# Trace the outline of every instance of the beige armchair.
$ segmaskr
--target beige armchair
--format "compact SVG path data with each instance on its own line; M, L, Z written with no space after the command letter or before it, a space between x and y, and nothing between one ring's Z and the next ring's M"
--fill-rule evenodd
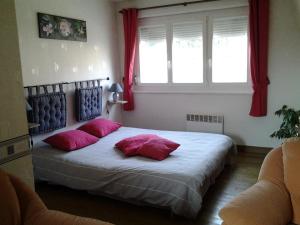
M293 138L285 142L282 146L271 151L266 157L261 168L257 183L247 190L243 192L224 207L219 214L223 221L223 225L285 225L293 223L299 224L299 218L300 212L299 208L300 198L300 138Z
M0 170L0 224L3 225L111 225L111 224L94 219L84 218L72 215L57 211L48 210L36 193L34 192L22 182L18 178L9 175Z

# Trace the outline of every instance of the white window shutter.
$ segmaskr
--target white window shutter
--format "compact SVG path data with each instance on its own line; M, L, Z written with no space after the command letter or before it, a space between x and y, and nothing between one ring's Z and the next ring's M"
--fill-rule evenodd
M177 24L173 24L173 40L172 49L173 71L173 83L203 83L203 25L201 21L199 22L192 22Z

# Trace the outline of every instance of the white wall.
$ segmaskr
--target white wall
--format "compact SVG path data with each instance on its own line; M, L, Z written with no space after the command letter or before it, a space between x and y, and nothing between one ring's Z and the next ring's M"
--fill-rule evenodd
M109 96L106 90L112 82L120 80L118 48L117 46L116 23L114 8L114 3L108 0L15 0L16 4L21 57L24 86L31 85L86 80L110 76L110 81L103 81L104 91L103 103L106 103L106 98ZM85 20L87 23L87 42L66 41L58 40L40 39L38 36L37 12L41 12L56 15ZM75 123L73 106L74 94L74 85L66 85L65 89L67 93L68 108L68 125ZM113 106L110 115L110 119L121 120L120 106ZM103 104L103 115L106 116L105 104Z
M132 112L123 112L123 120L126 125L131 126L159 129L181 130L185 130L185 115L189 112L208 112L223 113L225 117L225 133L233 137L238 144L253 146L272 147L280 143L279 141L269 138L269 136L274 130L278 128L280 121L272 114L284 104L300 109L300 90L299 86L300 82L300 29L296 25L296 17L297 11L294 10L292 1L272 0L271 1L269 67L269 75L271 82L269 86L268 117L254 118L248 115L250 109L251 99L251 95L245 94L161 94L135 93L136 110ZM128 7L146 7L152 5L166 4L183 1L178 0L174 1L170 0L158 1L136 0L118 3L117 10ZM123 56L123 45L121 16L119 15L118 21L120 34L119 37L121 57ZM124 68L121 62L121 70Z

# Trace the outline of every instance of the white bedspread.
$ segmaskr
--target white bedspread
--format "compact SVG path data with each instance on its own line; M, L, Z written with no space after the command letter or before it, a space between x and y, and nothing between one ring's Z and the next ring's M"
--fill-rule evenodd
M233 146L232 140L227 136L215 134L187 132L163 131L123 127L116 131L101 139L97 143L79 150L67 153L63 151L57 150L42 142L37 143L33 151L33 159L35 178L37 179L44 180L76 189L86 190L92 193L111 196L111 197L121 199L139 204L148 204L171 209L173 213L192 218L196 216L201 207L203 195L223 168L229 151ZM125 158L122 153L114 148L114 144L124 138L136 135L139 134L156 134L162 137L167 138L182 145L166 159L162 161L156 161L151 159L140 157L135 157Z

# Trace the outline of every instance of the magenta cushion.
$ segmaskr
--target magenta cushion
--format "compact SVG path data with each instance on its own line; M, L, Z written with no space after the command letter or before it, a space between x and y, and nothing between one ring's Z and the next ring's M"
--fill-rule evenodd
M136 155L137 150L146 142L150 140L151 138L155 138L159 136L151 134L142 134L144 135L139 135L127 138L124 139L115 144L116 149L117 148L125 154L125 156L132 156Z
M71 130L63 132L62 132L49 137L43 141L45 142L56 148L66 151L71 151L82 148L95 143L99 140L98 138L83 131L79 130Z
M110 120L104 119L96 119L89 122L78 128L78 130L81 130L86 132L90 134L100 138L105 136L118 129L121 127L121 124Z
M144 134L135 136L127 138L126 138L117 143L115 146L117 148L124 153L125 156L133 156L138 155L158 160L162 160L169 156L170 153L178 148L180 145L174 142L164 138L162 138L156 135L150 134Z
M151 139L143 144L137 151L137 153L138 155L150 158L157 160L163 160L168 157L170 153L177 149L177 148L181 145L167 139L161 138L162 137L159 137Z

